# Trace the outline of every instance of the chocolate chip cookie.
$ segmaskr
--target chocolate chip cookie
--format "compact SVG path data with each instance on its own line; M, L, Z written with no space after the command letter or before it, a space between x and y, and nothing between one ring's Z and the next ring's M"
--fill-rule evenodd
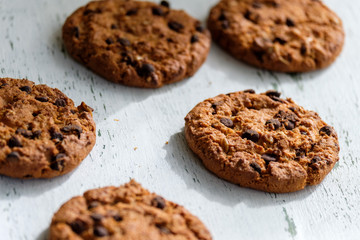
M199 219L191 214L182 206L166 200L162 197L148 191L132 179L129 183L119 187L106 187L88 191L82 196L75 197L64 204L54 216L50 228L50 239L55 240L66 239L70 240L74 239L95 239L103 237L106 239L150 240L168 240L172 239L203 240L208 240L212 239L210 233Z
M167 84L179 81L194 74L204 62L208 54L211 41L209 31L201 26L200 22L183 11L169 9L169 2L163 1L159 4L147 2L120 0L110 0L106 1L95 1L90 3L74 12L66 21L63 27L63 37L66 48L72 57L96 73L111 81L130 86L148 88L157 88Z
M344 32L340 18L319 0L222 0L215 6L211 10L208 20L208 26L215 42L236 58L257 67L270 70L284 72L304 72L323 68L331 64L340 53L344 42Z
M305 109L297 105L290 99L282 99L279 92L271 91L256 95L254 90L247 90L242 92L237 92L208 99L200 103L188 113L185 119L185 135L191 149L199 156L206 167L221 178L239 185L264 191L280 193L297 191L302 189L307 185L319 184L331 170L339 158L339 148L337 135L333 128L321 120L317 113Z
M93 147L95 143L95 124L92 118L92 109L84 103L77 107L75 107L71 99L57 89L51 88L45 85L35 85L32 81L6 78L0 78L0 174L17 178L49 178L65 174L74 169L86 157Z

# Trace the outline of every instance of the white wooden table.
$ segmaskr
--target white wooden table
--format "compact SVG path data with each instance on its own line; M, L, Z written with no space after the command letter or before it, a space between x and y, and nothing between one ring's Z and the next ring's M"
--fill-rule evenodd
M299 75L277 74L252 68L233 59L214 44L207 61L197 74L190 79L155 90L130 88L111 83L99 77L72 60L64 50L61 38L61 27L67 16L80 6L85 4L87 0L0 0L0 77L24 78L58 88L79 104L84 101L95 109L94 116L97 126L97 142L92 152L75 171L65 176L49 180L18 180L0 176L0 239L46 239L52 215L65 201L89 189L110 185L120 185L133 178L142 183L144 187L184 206L197 216L207 225L216 240L255 239L360 239L360 133L360 80L359 76L360 64L360 0L325 0L326 4L336 11L343 20L346 33L346 41L344 49L338 60L326 70ZM337 129L341 148L340 161L324 181L319 185L292 194L270 194L242 188L219 179L204 168L199 160L188 148L183 134L184 116L199 102L211 96L251 88L259 92L274 88L282 92L284 97L292 97L298 104L318 112L323 119ZM171 0L172 8L183 9L205 22L210 7L215 4L217 0Z

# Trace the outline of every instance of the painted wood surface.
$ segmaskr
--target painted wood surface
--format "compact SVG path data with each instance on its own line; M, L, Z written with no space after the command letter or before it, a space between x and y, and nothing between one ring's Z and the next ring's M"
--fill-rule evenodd
M92 152L73 173L50 180L18 180L0 176L0 239L46 239L52 215L65 201L89 189L110 185L120 185L133 178L142 183L144 187L184 206L200 218L209 228L214 238L218 240L255 239L360 239L360 169L359 152L360 80L358 74L360 67L360 33L358 25L360 21L360 0L325 0L327 4L338 13L343 20L346 33L346 43L340 58L330 67L322 71L293 75L272 73L253 68L236 61L213 44L207 61L196 75L187 80L155 90L130 88L107 82L72 60L65 51L61 38L61 27L67 16L88 1L58 0L0 0L0 77L24 78L58 88L79 104L84 101L95 109L94 115L97 125L97 142ZM290 194L270 194L242 188L219 179L204 168L199 160L187 147L183 132L184 116L199 102L211 96L251 88L259 92L274 88L306 108L317 111L326 122L334 126L338 133L341 149L340 160L336 167L320 185ZM210 7L215 4L217 0L171 0L173 8L183 9L205 22Z

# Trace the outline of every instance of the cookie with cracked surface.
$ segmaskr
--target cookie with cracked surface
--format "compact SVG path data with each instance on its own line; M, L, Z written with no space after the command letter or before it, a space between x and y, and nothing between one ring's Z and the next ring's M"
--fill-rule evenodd
M49 178L65 174L74 169L86 157L93 147L95 143L95 124L92 118L92 109L82 102L80 106L75 107L73 101L60 91L49 87L45 85L36 85L32 82L24 79L20 79L0 78L0 174L17 178Z
M119 187L106 187L87 191L82 196L74 197L63 205L54 216L50 228L50 239L55 240L66 239L70 240L74 239L95 239L102 237L115 240L125 239L130 240L168 240L172 239L185 240L212 240L211 236L208 230L198 218L194 216L183 207L172 202L166 200L157 194L151 193L132 179L130 182Z
M282 99L279 92L274 91L258 94L251 90L213 97L200 103L188 113L185 119L185 135L189 146L201 159L204 165L211 171L221 178L239 185L268 192L280 193L297 191L302 189L307 185L315 185L320 183L331 170L338 160L339 148L337 135L333 128L325 123L315 112L306 110L293 102L290 98Z
M157 88L170 83L176 82L193 75L205 61L209 51L211 39L209 31L201 26L200 22L183 11L170 9L168 3L164 1L160 4L148 2L121 0L109 0L105 1L95 1L90 3L74 12L66 21L63 27L63 37L66 49L72 57L90 69L108 80L130 86L146 88Z
M319 0L223 0L211 9L208 19L208 26L214 40L224 49L236 58L241 60L251 65L268 70L284 72L304 72L324 68L331 64L341 52L344 41L344 32L340 18Z

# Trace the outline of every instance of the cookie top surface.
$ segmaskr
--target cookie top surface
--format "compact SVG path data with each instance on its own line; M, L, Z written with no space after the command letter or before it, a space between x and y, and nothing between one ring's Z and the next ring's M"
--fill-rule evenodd
M212 34L214 40L222 47L235 57L247 63L257 67L275 71L288 72L304 72L313 70L323 68L331 64L340 53L344 42L344 33L341 20L336 14L329 9L319 0L222 0L217 5L212 8L208 20L208 26Z
M269 192L290 192L302 189L307 185L319 184L338 160L339 147L337 135L333 128L321 120L317 113L308 111L297 105L290 99L280 99L280 92L270 91L260 94L255 94L253 90L243 92L237 92L208 99L198 104L185 118L185 133L189 146L202 160L206 167L220 177L242 186Z
M131 86L149 88L157 88L169 83L179 81L194 74L206 59L210 46L211 41L209 31L202 27L199 21L193 18L183 11L170 9L165 2L161 5L149 2L118 0L93 1L74 12L66 21L63 27L63 37L66 48L71 56L98 74L111 81Z
M181 206L167 200L142 188L141 185L132 180L128 183L119 187L105 187L85 192L83 196L75 197L64 204L54 216L50 228L50 239L54 240L61 239L97 239L97 237L104 237L100 239L153 240L208 240L212 239L210 233L198 218L194 216Z
M32 81L6 78L0 78L0 174L18 178L49 178L65 174L75 168L89 153L95 143L95 124L92 118L92 110L84 103L75 108L73 101L57 89L51 88L45 85L35 85Z

